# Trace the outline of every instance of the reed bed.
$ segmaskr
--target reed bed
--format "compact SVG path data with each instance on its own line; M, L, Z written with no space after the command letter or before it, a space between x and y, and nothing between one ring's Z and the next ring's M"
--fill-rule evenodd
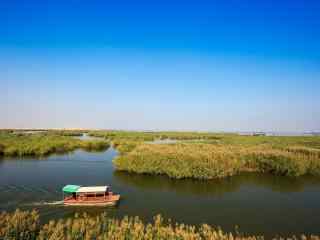
M132 240L158 240L162 239L183 240L235 240L263 240L264 236L253 236L241 234L237 231L232 233L225 232L219 228L205 224L198 227L181 223L173 223L169 220L165 220L159 215L155 216L153 223L145 223L137 217L125 217L121 219L109 218L105 213L97 216L90 216L85 213L80 215L78 214L71 218L56 220L51 220L48 224L40 225L39 220L39 214L35 211L30 212L26 211L17 210L12 213L6 213L4 212L0 214L0 239L13 240L20 239L33 240L60 240L64 239L71 240ZM273 239L284 239L319 240L320 237L312 235L310 236L301 235L300 237L283 238L279 237Z
M52 133L26 134L16 134L5 132L0 132L0 155L7 156L43 156L48 155L54 153L63 153L75 150L75 149L80 148L89 151L99 151L105 149L109 147L109 142L105 140L87 140L85 141L68 136L65 136L65 133L60 133L56 134ZM74 136L73 132L71 136Z
M47 134L51 134L65 136L81 136L85 133L86 133L85 131L75 130L50 130L46 131Z
M148 142L158 140L163 140L167 139L176 140L181 143L203 143L227 145L239 145L244 147L248 146L259 145L263 144L278 148L282 147L299 146L303 146L307 147L320 149L320 136L244 136L236 134L214 133L190 132L144 132L122 131L104 131L100 130L98 131L90 131L89 135L98 137L102 137L112 141L125 143L126 142Z
M146 132L104 131L106 132L97 132L107 138L111 138L121 155L114 160L115 169L138 173L155 174L164 174L174 178L186 178L209 179L230 176L246 171L269 172L280 175L297 176L308 174L320 176L320 137L314 136L243 136L235 134L226 134L182 132ZM144 135L154 140L161 139L172 139L179 140L174 144L148 144L148 141L144 140Z
M276 147L270 144L249 145L245 146L238 144L216 144L198 143L160 144L162 145L142 143L136 146L132 151L122 154L113 161L117 170L127 171L144 174L164 174L170 177L179 179L184 178L210 179L231 176L246 171L269 172L280 175L297 176L308 174L320 176L320 149L296 145L280 145Z
M219 139L221 134L210 133L190 132L150 132L128 131L113 131L109 130L111 131L93 131L89 132L89 135L97 137L103 137L107 139L121 141L151 141L164 139L187 140L214 140Z
M18 209L12 213L8 213L4 212L0 213L0 239L7 240L28 240L37 239L40 229L40 225L39 216L38 212L34 211L22 211Z

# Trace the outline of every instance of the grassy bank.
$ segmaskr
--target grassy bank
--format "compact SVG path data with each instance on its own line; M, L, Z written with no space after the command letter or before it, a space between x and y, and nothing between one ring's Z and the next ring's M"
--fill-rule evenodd
M220 138L214 141L190 142L181 142L174 144L154 144L140 143L123 152L114 162L116 169L121 170L138 173L157 174L164 174L174 178L186 178L209 179L230 176L246 171L269 172L280 175L297 176L308 174L320 176L320 137L269 137L263 136L255 137L249 136L221 135ZM127 146L124 142L121 146Z
M86 214L80 215L75 215L75 217L66 219L61 219L57 221L52 220L47 225L40 225L39 220L39 214L35 211L30 212L17 210L13 213L0 213L0 239L13 240L20 239L24 239L28 240L35 239L43 240L48 239L68 239L72 240L107 239L142 239L176 239L201 240L199 239L222 240L231 240L235 239L242 240L249 240L264 239L264 236L250 236L236 232L234 233L227 233L220 229L206 224L197 227L189 225L175 223L174 225L171 221L166 221L159 215L155 217L153 223L146 224L137 217L125 217L119 220L113 218L109 218L104 214L93 217ZM320 236L307 236L303 235L299 237L293 237L290 239L308 239L319 240ZM284 239L277 236L275 239Z
M48 155L54 153L62 153L72 151L78 148L90 151L97 151L105 149L109 147L108 141L104 140L97 140L83 141L70 136L75 136L76 133L59 132L50 132L35 134L18 134L10 132L4 131L0 131L0 155L5 156L43 156Z

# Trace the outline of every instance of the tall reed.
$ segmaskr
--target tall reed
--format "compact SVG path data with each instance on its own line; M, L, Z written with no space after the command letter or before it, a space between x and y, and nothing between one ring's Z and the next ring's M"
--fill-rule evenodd
M39 233L40 229L39 214L35 211L22 211L18 209L12 213L8 213L4 212L0 213L0 239L11 240L29 240L36 239Z
M81 148L89 151L98 150L96 151L105 149L109 147L109 142L105 140L81 140L70 136L66 136L59 134L48 133L30 134L16 134L5 132L0 132L0 155L9 156L43 156L48 155L52 153L62 153L72 151L78 148Z
M165 220L159 215L155 216L153 223L144 223L137 217L125 217L121 219L108 218L106 214L102 214L97 216L91 216L86 214L76 215L71 218L56 220L51 220L48 224L40 225L39 220L39 214L34 211L30 212L17 210L13 213L0 213L0 239L12 240L17 239L25 239L30 240L32 239L43 240L121 240L131 239L133 240L158 240L162 239L183 240L235 240L263 240L264 236L252 236L236 232L232 233L225 232L219 228L205 224L198 227L181 223L173 223L169 220ZM288 239L315 240L319 240L320 236L307 236L303 235L299 237L286 238ZM280 237L275 238L276 239L285 239Z
M250 146L219 144L195 144L187 143L159 145L155 144L145 144L140 144L130 152L121 155L113 161L116 169L139 173L156 174L164 174L174 178L188 178L209 179L230 176L246 171L271 172L280 175L298 176L307 174L320 175L320 150L311 148L295 146L280 148L274 147L270 145L262 145Z

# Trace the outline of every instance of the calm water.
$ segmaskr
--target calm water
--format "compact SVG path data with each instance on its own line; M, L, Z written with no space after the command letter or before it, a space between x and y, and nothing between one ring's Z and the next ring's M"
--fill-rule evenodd
M39 210L44 222L51 218L71 216L76 212L86 211L95 214L106 210L110 216L138 215L145 220L150 221L155 214L159 213L176 221L194 224L208 223L221 226L225 230L232 231L237 224L242 232L264 234L268 236L306 233L311 234L320 234L320 179L308 177L302 177L297 179L267 175L247 174L213 181L171 180L165 177L137 175L113 171L112 160L118 153L111 148L103 153L90 153L79 150L71 154L55 155L42 159L0 159L0 210L10 211L17 208L28 209L35 208ZM111 185L114 192L120 192L122 199L117 207L107 208L66 207L51 204L61 200L61 188L66 184L96 185L105 184Z

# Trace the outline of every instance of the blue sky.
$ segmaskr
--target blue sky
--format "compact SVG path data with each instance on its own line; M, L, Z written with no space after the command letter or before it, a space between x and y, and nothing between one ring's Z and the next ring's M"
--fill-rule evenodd
M0 2L0 127L7 128L67 128L71 127L94 128L223 131L308 131L320 129L320 3L316 1L134 1L84 1L80 0L60 1L13 1Z

